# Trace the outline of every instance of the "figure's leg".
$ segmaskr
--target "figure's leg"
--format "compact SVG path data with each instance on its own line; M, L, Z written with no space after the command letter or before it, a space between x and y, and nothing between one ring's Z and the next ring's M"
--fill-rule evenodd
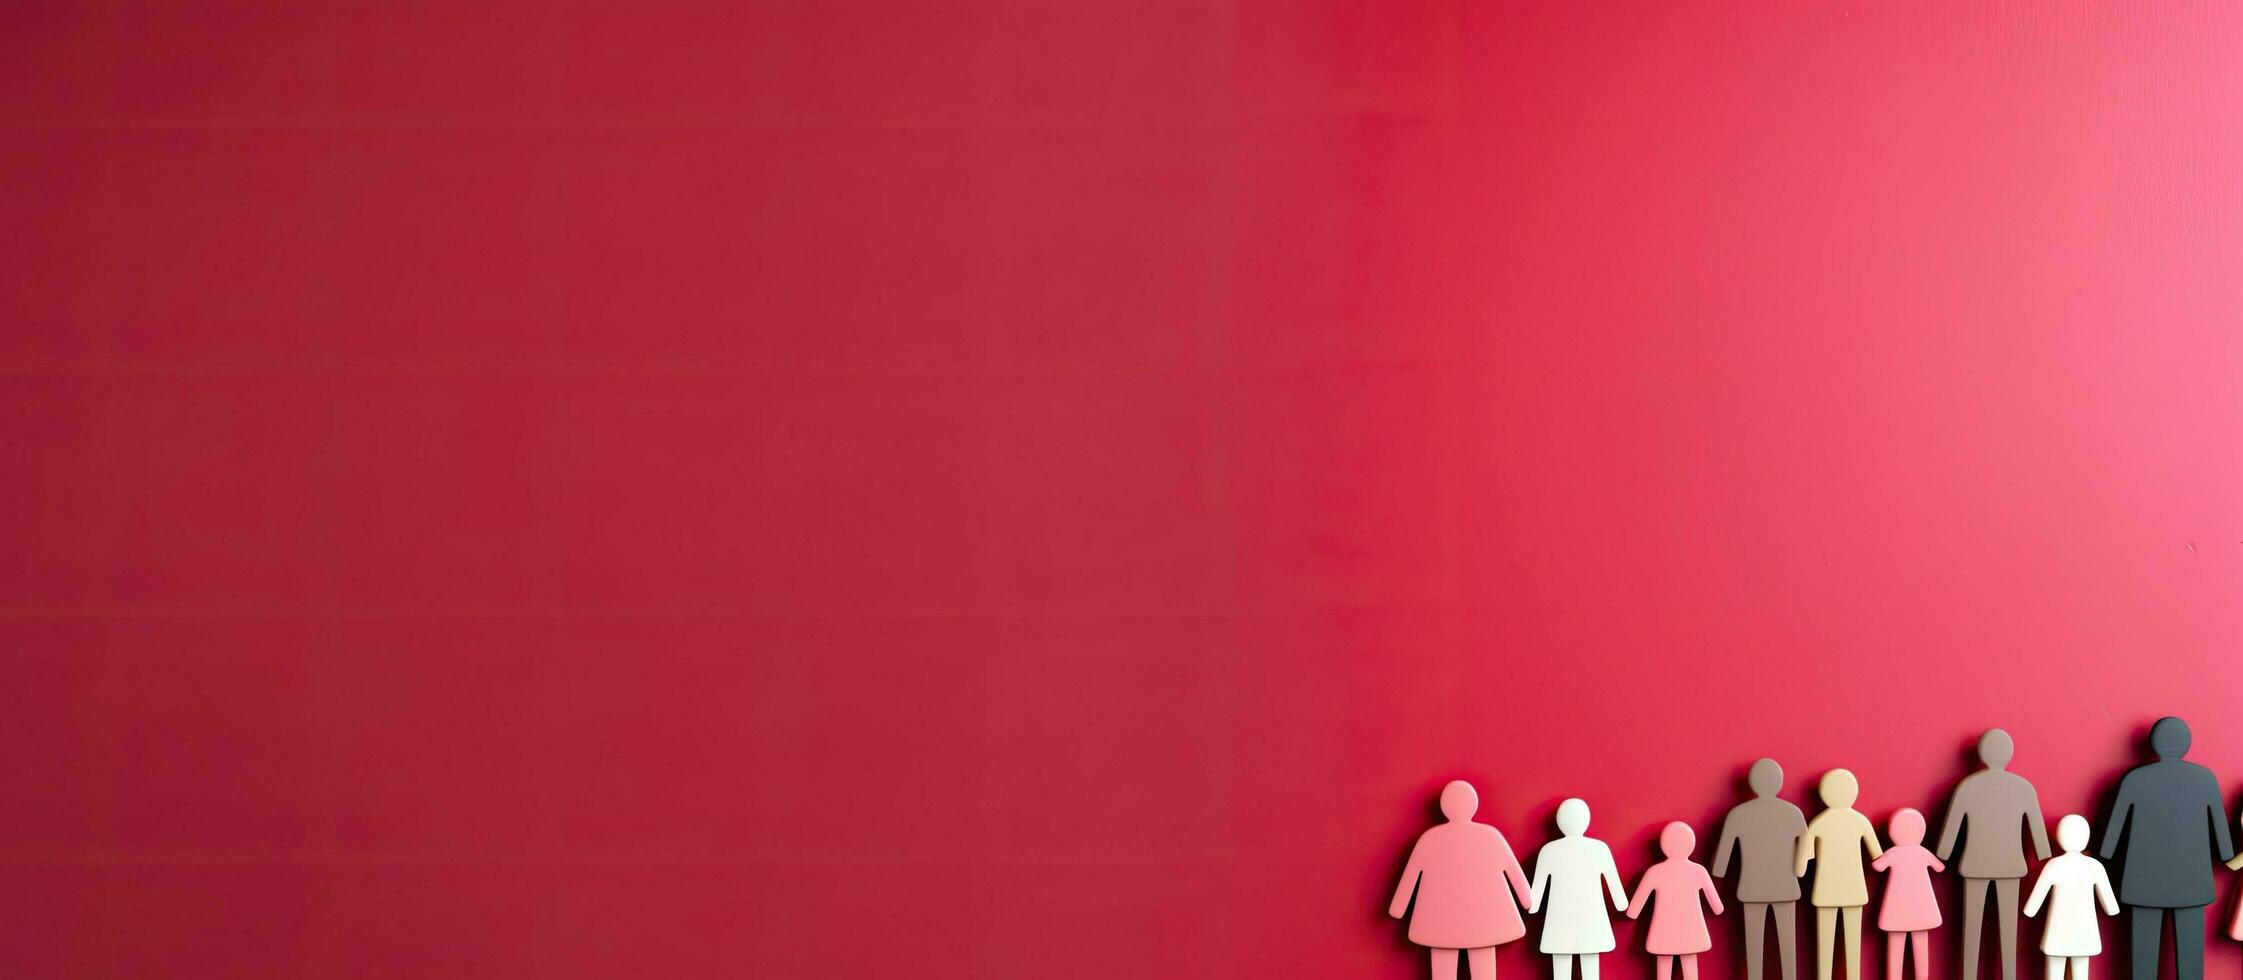
M1496 980L1496 947L1490 946L1470 949L1466 953L1471 980Z
M1962 971L1959 980L1976 980L1980 959L1980 945L1982 922L1989 883L1988 879L1966 878L1962 911Z
M1656 980L1671 980L1673 955L1660 954L1656 956L1655 976Z
M2089 973L2090 957L2084 956L2070 957L2071 971L2071 980L2089 980Z
M1844 929L1848 980L1861 980L1861 939L1860 932L1863 908L1858 906L1843 909Z
M2019 922L2018 905L2020 879L2006 878L1994 880L1994 887L1998 935L2001 954L2001 980L2016 980L2016 951Z
M1431 948L1432 980L1456 980L1458 955L1458 949Z
M1572 972L1573 956L1569 954L1552 954L1553 980L1568 980Z
M2128 908L2131 925L2131 980L2157 980L2160 957L2160 934L2163 924L2164 910L2145 906L2132 906Z
M1904 932L1887 932L1886 974L1887 980L1902 980L1905 946L1908 934Z
M1838 908L1817 906L1815 910L1816 914L1817 980L1832 980L1832 959L1835 947L1837 916Z
M1796 901L1777 903L1771 906L1776 925L1780 971L1782 980L1797 980L1796 962L1797 956L1796 928L1797 924Z
M2046 980L2064 980L2064 974L2067 961L2066 957L2052 956L2045 957L2046 968L2045 973Z
M1766 903L1741 903L1744 920L1746 980L1761 980L1764 956L1765 926L1765 916L1771 909Z
M2175 948L2176 980L2202 980L2205 946L2204 931L2206 906L2171 909Z
M1928 930L1921 930L1911 933L1914 968L1916 980L1930 980L1929 965Z
M1694 954L1685 954L1681 955L1682 973L1682 980L1698 980L1698 956Z
M1579 961L1581 980L1598 980L1600 954L1591 953L1582 955Z

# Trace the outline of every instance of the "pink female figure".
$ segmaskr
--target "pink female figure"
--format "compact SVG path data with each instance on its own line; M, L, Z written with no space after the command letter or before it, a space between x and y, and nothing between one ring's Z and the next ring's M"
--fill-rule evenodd
M1911 938L1916 980L1928 980L1928 932L1942 922L1930 873L1945 870L1945 866L1933 853L1921 845L1926 827L1922 814L1911 808L1903 808L1894 815L1889 826L1893 845L1871 863L1871 867L1888 874L1877 926L1888 934L1886 962L1888 980L1901 980L1905 954Z
M1523 937L1525 928L1518 905L1529 892L1529 881L1505 838L1494 827L1472 821L1478 802L1475 790L1465 781L1452 781L1443 788L1439 804L1447 821L1424 832L1413 846L1388 912L1398 920L1410 909L1413 894L1417 902L1408 933L1411 942L1431 948L1432 980L1456 980L1459 950L1466 951L1473 980L1492 980L1496 974L1495 946Z
M1725 911L1707 869L1690 858L1696 842L1693 830L1685 823L1676 820L1663 827L1659 842L1666 859L1645 870L1625 915L1634 920L1656 898L1645 940L1646 950L1656 955L1658 980L1670 980L1674 958L1681 957L1683 980L1697 980L1697 955L1710 949L1711 942L1700 898L1716 915Z

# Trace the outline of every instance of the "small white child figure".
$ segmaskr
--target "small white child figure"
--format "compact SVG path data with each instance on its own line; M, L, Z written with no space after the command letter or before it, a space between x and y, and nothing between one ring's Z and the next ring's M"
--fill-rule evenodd
M2069 962L2072 980L2089 980L2089 958L2102 950L2095 906L2099 903L2105 915L2118 915L2119 907L2103 865L2083 850L2089 842L2090 828L2087 819L2074 813L2059 820L2056 837L2062 853L2044 864L2022 911L2026 917L2036 916L2045 898L2050 909L2039 946L2046 956L2048 980L2064 980L2065 965Z
M1626 912L1628 900L1610 850L1604 842L1583 835L1590 821L1590 810L1583 800L1571 797L1559 804L1555 821L1564 836L1544 845L1536 855L1529 899L1529 912L1545 912L1539 950L1552 956L1554 980L1568 980L1574 960L1579 956L1581 980L1598 980L1599 954L1616 949L1610 918L1611 912ZM1603 907L1609 894L1610 912Z

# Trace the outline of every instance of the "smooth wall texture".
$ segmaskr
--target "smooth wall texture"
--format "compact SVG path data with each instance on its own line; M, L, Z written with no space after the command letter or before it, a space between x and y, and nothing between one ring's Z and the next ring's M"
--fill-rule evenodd
M16 3L0 17L0 869L0 975L36 977L978 977L1421 976L1426 964L1383 905L1443 780L1468 777L1522 853L1549 837L1557 799L1585 796L1632 885L1668 818L1711 827L1762 753L1786 763L1795 801L1832 765L1859 773L1865 812L1938 808L1983 726L2007 726L2050 815L2096 811L2160 713L2195 721L2199 760L2243 784L2243 23L2235 4L1346 2ZM1735 918L1717 920L1709 977L1735 976ZM1506 977L1546 976L1525 943L1503 951ZM2243 956L2215 937L2211 977L2234 979ZM1631 952L1604 976L1648 975Z

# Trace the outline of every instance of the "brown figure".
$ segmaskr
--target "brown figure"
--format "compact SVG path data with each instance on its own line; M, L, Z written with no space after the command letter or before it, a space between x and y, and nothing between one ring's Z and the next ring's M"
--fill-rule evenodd
M2002 980L2016 980L2016 952L2020 883L2029 870L2022 843L2029 836L2036 859L2049 860L2050 849L2036 791L2028 781L2006 769L2014 754L2013 739L2001 729L1990 729L1981 736L1976 752L1986 768L1960 781L1948 805L1935 854L1943 861L1952 861L1959 831L1962 835L1962 856L1957 869L1965 881L1962 915L1962 980L1975 980L1980 958L1982 927L1989 890L1995 900Z
M1731 808L1722 826L1711 871L1714 876L1726 876L1733 853L1742 855L1734 893L1744 909L1746 980L1761 980L1766 922L1771 916L1775 922L1782 980L1796 980L1796 907L1801 891L1791 863L1807 823L1800 808L1777 797L1783 785L1783 772L1776 760L1763 758L1751 765L1746 781L1756 797Z

